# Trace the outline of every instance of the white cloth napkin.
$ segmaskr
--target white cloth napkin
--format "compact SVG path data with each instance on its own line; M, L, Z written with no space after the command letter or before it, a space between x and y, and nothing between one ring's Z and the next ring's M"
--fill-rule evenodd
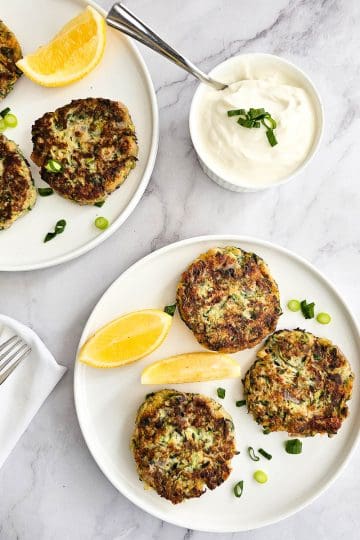
M16 333L31 347L32 351L20 364L0 387L0 468L39 409L42 404L66 371L65 367L58 365L52 355L41 340L31 329L8 317L0 314L0 344Z

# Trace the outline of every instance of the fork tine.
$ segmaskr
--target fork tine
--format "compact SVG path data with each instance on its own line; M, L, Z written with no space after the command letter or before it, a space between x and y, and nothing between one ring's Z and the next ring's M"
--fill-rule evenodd
M0 385L7 379L16 368L31 352L31 348L29 346L18 359L3 372L0 373Z
M19 347L14 350L13 346L9 352L5 354L13 353L9 356L3 355L3 360L0 356L0 373L15 357L25 349L28 347L26 343L22 342Z
M16 341L12 343L11 347L7 348L5 351L4 350L0 356L0 365L1 367L1 362L14 350L16 346L22 343L23 343L21 339L17 336L16 335L17 339Z
M13 336L0 345L0 352L14 341L14 340L19 339L18 336L15 335Z

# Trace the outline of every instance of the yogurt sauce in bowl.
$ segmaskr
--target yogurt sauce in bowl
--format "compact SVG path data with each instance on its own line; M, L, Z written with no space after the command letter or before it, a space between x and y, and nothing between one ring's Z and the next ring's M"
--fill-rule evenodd
M199 86L193 99L190 114L190 129L192 140L202 166L208 176L224 187L236 191L254 191L274 186L289 180L300 171L315 153L319 145L323 127L323 113L320 98L312 83L304 73L292 64L276 56L265 54L248 54L232 58L219 65L211 72L211 76L230 84L225 90L217 91L203 84ZM266 133L268 128L260 121L260 125L250 128L241 126L238 122L239 116L228 116L228 111L240 109L247 112L251 109L264 109L276 122L276 127L273 131L277 143L272 147Z

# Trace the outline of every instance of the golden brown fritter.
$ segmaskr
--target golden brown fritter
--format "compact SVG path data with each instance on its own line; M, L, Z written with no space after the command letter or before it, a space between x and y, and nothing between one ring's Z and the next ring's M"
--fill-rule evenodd
M127 108L122 103L100 98L75 99L69 104L46 114L35 122L32 129L32 139L34 146L31 158L41 169L40 174L43 180L62 196L81 204L92 204L102 201L124 182L130 171L135 167L138 150L134 126ZM50 172L47 168L50 159L61 165L60 172Z
M257 354L257 359L244 378L244 390L248 408L257 422L270 431L286 431L291 435L312 436L318 433L332 435L336 434L348 414L347 402L351 397L354 376L347 360L339 348L328 339L317 337L302 329L278 331L268 338L263 347Z
M150 486L161 496L176 504L190 498L199 497L204 493L207 487L213 490L227 479L231 471L231 460L236 453L233 422L230 416L220 404L210 398L199 394L178 392L174 390L163 390L148 395L139 409L136 420L136 425L132 438L131 445L139 476L146 486Z
M281 312L278 287L273 279L265 262L255 254L246 252L239 248L230 246L230 247L211 249L197 258L183 274L177 288L177 303L181 317L194 334L199 343L211 350L229 353L253 347L274 331Z
M16 144L8 139L2 134L0 134L0 230L8 228L17 219L34 205L36 200L36 191L33 182L29 166Z
M15 36L4 23L4 22L0 20L0 99L3 99L12 89L14 85L22 73L16 66L16 62L22 58L22 54L20 46Z

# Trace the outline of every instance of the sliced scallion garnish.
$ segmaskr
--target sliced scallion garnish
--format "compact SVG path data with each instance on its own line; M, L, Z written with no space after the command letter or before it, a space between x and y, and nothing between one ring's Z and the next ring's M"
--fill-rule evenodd
M278 142L274 133L273 129L267 129L266 131L266 135L269 142L269 143L272 147L278 144Z
M95 225L98 229L103 230L107 229L109 225L109 221L105 218L103 217L99 217L95 219Z
M291 311L296 312L300 310L301 306L299 301L295 299L291 299L287 304L288 309Z
M62 234L66 226L66 221L63 219L62 219L58 221L55 226L55 233L57 234Z
M219 387L218 389L217 387L217 396L222 399L226 398L225 397L226 391L224 388Z
M42 188L41 187L37 190L40 196L45 197L52 195L54 192L52 188L46 188L48 187Z
M321 324L329 324L331 321L331 317L328 313L322 312L323 313L319 313L316 317L317 322L318 322Z
M236 407L241 407L246 405L246 400L244 399L245 400L240 400L236 401Z
M4 119L4 120L6 127L13 128L15 128L16 127L18 123L18 119L17 118L14 114L8 113L3 117Z
M176 303L173 303L175 304L165 306L164 311L166 313L171 316L174 316L176 309Z
M260 448L259 450L258 448L258 453L260 454L267 459L270 460L272 459L272 455L265 451L264 449Z
M240 498L243 492L244 484L244 480L240 481L234 486L233 492L234 490L234 495L238 498Z
M231 110L227 111L227 115L230 117L235 116L245 115L246 114L246 110L244 109L237 109L235 110Z
M266 130L266 135L269 143L272 147L278 144L278 142L274 133L274 129L277 127L277 123L275 119L263 108L251 108L247 111L244 109L240 109L228 110L227 113L228 117L239 116L237 123L243 127L248 128L260 128L262 123Z
M268 112L267 114L264 108L260 108L256 109L254 108L250 108L248 113L251 119L257 119L265 117L265 115L269 114Z
M95 203L94 202L94 206L101 208L105 203L105 201L99 201Z
M242 127L250 128L254 127L254 120L246 118L244 118L240 117L237 121Z
M256 455L254 450L253 447L248 447L248 453L250 458L254 461L259 461L260 457Z
M264 428L263 430L263 434L266 435L270 434L271 432L272 431L268 428Z
M287 453L292 454L300 454L302 451L302 442L298 439L291 439L285 442L285 449Z
M63 233L64 230L66 226L66 222L63 218L56 223L55 228L53 232L48 232L44 239L44 243L48 242L49 241L56 237L57 235Z
M10 111L10 108L8 107L7 107L1 111L0 110L0 115L3 119Z
M0 132L1 132L5 131L6 127L6 126L5 122L3 118L0 118Z
M300 302L300 305L302 313L305 319L309 319L314 318L314 312L315 302L309 303L308 304L306 300L304 300Z
M276 128L277 126L277 125L276 121L272 118L270 114L266 113L262 119L261 118L261 122L267 129L272 130Z
M253 477L257 482L262 484L267 482L268 478L267 474L263 471L262 470L258 470L254 472Z

